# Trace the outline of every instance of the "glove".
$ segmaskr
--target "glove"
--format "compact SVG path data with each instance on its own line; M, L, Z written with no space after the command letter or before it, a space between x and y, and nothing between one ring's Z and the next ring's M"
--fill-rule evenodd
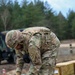
M16 72L16 75L21 75L21 72Z
M23 59L25 63L30 63L31 60L30 59L29 54L25 54L24 56L23 54Z

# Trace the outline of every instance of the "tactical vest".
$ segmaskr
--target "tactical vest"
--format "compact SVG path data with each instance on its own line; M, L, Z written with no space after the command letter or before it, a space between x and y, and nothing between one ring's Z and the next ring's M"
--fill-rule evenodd
M50 36L51 30L45 27L31 27L26 29L21 33L25 34L25 35L27 38L26 42L28 43L29 39L34 35L38 33L42 35L42 40L41 49L46 50L50 48L50 40L51 42Z

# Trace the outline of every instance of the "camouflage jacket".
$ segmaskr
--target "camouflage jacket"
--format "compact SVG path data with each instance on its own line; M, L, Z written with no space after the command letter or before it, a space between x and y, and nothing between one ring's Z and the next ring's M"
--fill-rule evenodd
M28 28L23 31L22 32L23 35L25 40L23 46L24 46L23 50L15 50L18 57L17 60L17 71L20 71L21 72L24 62L23 59L23 55L27 53L29 53L30 59L31 57L32 63L36 66L37 65L41 65L42 64L42 60L41 57L44 52L54 49L58 48L60 44L60 42L58 38L56 36L50 29L43 27L30 27L32 28Z

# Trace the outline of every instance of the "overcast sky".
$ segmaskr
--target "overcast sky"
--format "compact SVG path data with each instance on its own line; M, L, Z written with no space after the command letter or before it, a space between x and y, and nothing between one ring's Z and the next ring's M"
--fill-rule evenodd
M70 9L75 11L75 0L42 0L40 1L45 1L43 2L47 1L51 8L52 7L54 12L55 10L57 14L58 14L60 10L65 17L66 17L69 10ZM21 3L22 0L16 0L20 3ZM34 1L32 0L27 0L30 1Z

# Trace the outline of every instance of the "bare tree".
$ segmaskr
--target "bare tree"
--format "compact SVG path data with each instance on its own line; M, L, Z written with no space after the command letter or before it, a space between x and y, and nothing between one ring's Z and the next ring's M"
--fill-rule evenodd
M1 14L1 18L3 22L5 31L6 31L7 25L9 21L10 17L10 13L9 13L8 9L4 9L4 10Z
M6 5L8 0L0 0L0 5Z

